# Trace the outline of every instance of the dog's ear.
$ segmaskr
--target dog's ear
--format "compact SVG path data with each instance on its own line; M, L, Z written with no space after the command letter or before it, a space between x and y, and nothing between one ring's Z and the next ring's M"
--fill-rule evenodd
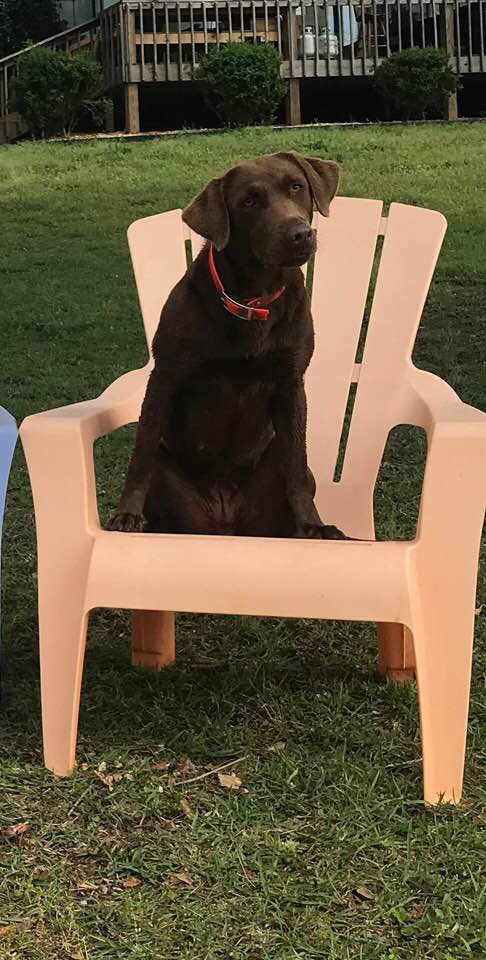
M182 219L194 231L213 243L217 250L221 250L228 244L230 233L230 219L225 197L224 184L224 178L216 178L211 180L204 190L186 207L182 214Z
M315 207L324 216L329 216L329 206L337 191L339 183L340 171L339 165L333 161L326 161L313 157L305 157L297 153L291 152L282 155L296 163L305 175L311 191Z

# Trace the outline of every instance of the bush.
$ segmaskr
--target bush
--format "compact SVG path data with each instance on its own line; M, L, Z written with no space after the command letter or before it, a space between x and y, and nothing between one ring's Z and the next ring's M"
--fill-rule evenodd
M244 126L270 123L274 120L277 109L286 92L287 86L280 76L281 59L277 50L269 44L234 43L210 50L204 57L196 69L195 78L201 83L205 99L210 107L224 123L230 126Z
M440 115L445 97L457 90L457 79L450 65L447 53L444 49L424 48L411 48L394 54L382 63L375 72L375 83L382 96L395 106L403 119L424 119Z
M69 135L79 124L81 119L97 128L102 124L105 105L102 95L103 83L102 69L94 59L82 54L71 54L37 47L20 59L18 76L13 86L13 106L20 114L34 136L43 137L60 134Z

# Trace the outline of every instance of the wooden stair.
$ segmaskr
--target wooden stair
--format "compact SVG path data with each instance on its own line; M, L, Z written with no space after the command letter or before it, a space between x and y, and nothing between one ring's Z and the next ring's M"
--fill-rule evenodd
M21 136L29 131L19 114L9 110L9 103L12 84L16 76L19 62L23 56L29 53L32 47L30 47L0 59L0 144L15 142ZM99 32L99 16L81 24L39 42L34 46L54 50L59 50L71 53L82 52L95 56L96 52Z

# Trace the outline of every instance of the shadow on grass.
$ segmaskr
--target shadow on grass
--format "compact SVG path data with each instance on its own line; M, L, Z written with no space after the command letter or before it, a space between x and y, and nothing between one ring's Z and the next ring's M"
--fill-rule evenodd
M345 747L351 753L369 755L393 739L401 754L416 750L417 717L414 685L405 691L383 682L376 671L375 631L372 625L327 622L202 616L178 618L178 665L157 674L130 667L130 616L125 612L97 610L92 614L82 693L79 756L117 751L139 755L156 753L162 743L171 756L186 754L203 761L265 751L275 740L297 743L314 757ZM5 749L23 762L40 762L40 737L38 669L34 635L14 658L11 643L7 645L4 678L3 714L0 736ZM409 739L398 746L396 714L400 713L401 737L407 732Z

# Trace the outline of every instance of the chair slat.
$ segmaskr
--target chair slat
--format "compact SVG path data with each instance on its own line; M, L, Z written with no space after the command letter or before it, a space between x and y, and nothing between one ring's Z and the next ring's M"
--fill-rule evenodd
M401 204L391 204L372 306L343 467L342 478L345 483L360 482L373 490L389 431L401 421L397 417L397 402L400 398L405 370L410 360L419 324L447 225L443 215L434 211Z
M186 258L181 210L174 210L135 221L128 229L128 241L149 350L158 325L162 307L172 289L186 271Z
M312 307L316 337L315 352L306 377L306 389L308 400L308 428L307 432L309 463L316 476L318 486L332 482L351 383L356 377L355 363L358 343L363 320L378 235L381 227L382 201L342 198L337 198L332 205L330 218L318 217L318 248L315 261L312 296Z
M192 253L192 257L193 261L194 261L202 249L204 245L207 241L203 237L191 230L190 234Z

